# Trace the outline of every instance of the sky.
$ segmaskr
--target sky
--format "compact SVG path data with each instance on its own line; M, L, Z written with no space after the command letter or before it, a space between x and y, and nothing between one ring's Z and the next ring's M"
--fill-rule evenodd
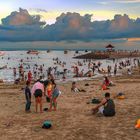
M19 8L20 7L24 9L27 9L29 13L34 14L38 14L42 15L42 19L46 21L49 24L54 23L56 18L57 17L63 12L77 12L83 15L86 13L93 14L93 16L92 20L98 20L113 19L114 15L117 14L126 14L130 16L131 18L135 18L140 17L140 0L69 0L71 1L63 0L3 0L1 1L0 2L0 19L5 17L11 13L13 11L17 11Z
M140 0L69 0L71 1L63 0L5 0L0 2L0 41L68 41L72 40L85 41L91 41L95 39L107 39L130 38L140 38L140 32L138 32L140 29Z

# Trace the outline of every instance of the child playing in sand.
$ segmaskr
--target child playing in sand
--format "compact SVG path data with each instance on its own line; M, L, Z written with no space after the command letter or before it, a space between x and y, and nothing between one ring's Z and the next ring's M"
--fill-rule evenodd
M26 102L25 110L26 112L30 112L31 100L31 92L29 86L30 88L30 81L27 81L26 84L25 92Z

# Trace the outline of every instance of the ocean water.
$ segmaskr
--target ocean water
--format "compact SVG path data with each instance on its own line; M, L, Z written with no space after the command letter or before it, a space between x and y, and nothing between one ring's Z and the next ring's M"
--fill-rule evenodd
M68 53L64 55L64 51L50 51L49 53L46 51L39 51L39 54L37 55L27 54L27 51L5 51L5 54L2 56L0 56L0 68L6 66L8 67L4 69L0 69L0 79L2 79L5 81L9 81L9 82L14 80L13 72L13 68L15 67L18 68L20 64L24 64L23 65L26 76L29 70L26 66L30 65L30 70L33 70L34 65L36 64L39 66L44 64L43 72L47 77L47 73L46 71L48 67L53 67L57 66L59 72L63 72L64 69L68 69L69 72L67 74L67 80L72 80L73 74L74 76L73 71L74 71L73 66L76 66L78 61L82 63L83 65L84 66L79 66L79 70L80 72L83 68L85 73L89 70L88 67L88 62L85 63L84 64L82 59L75 59L72 57L79 55L87 53L88 52L83 51L79 51L78 54L73 51L68 51ZM106 68L108 64L113 66L115 65L112 60L100 60L101 62L102 63L101 68ZM64 67L61 65L56 64L55 61L53 61L54 58L58 58L62 63L65 62L66 64ZM61 76L57 78L60 80L62 80L62 76ZM19 77L18 70L17 68L17 78ZM93 62L97 63L99 60L94 60ZM96 72L96 76L101 76ZM22 62L21 63L21 58L24 61ZM80 77L79 81L81 79ZM76 77L75 80L77 79Z
M83 65L84 66L79 67L80 70L84 69L85 74L88 70L88 61L87 63L83 63L83 60L73 59L73 57L81 54L85 54L85 50L91 51L98 50L105 50L105 46L109 44L111 44L116 47L114 48L117 50L140 50L140 41L130 41L126 39L121 39L115 40L95 40L91 42L70 41L50 42L46 41L26 42L0 42L0 51L4 51L6 55L0 57L0 79L2 79L5 81L12 81L14 80L13 71L13 67L17 67L21 64L20 60L23 59L25 75L26 75L29 70L25 68L29 65L30 65L31 69L32 70L35 64L40 65L44 64L44 74L47 75L46 69L49 67L53 67L57 66L58 67L58 71L62 72L65 68L69 70L69 72L67 76L67 80L74 80L78 79L80 80L83 78L75 78L77 79L72 78L74 74L73 73L73 69L72 67L76 65L78 61L82 63ZM111 65L113 67L115 65L112 60L100 60L101 62L102 63L101 68L107 69L107 65ZM65 62L66 64L64 67L54 64L53 58L57 58L58 57L61 62ZM30 49L34 49L39 51L39 55L31 55L27 54L27 50L29 50ZM97 73L99 72L95 72L96 75L94 77L101 76L103 76ZM64 54L64 50L68 50L68 54ZM8 67L5 69L1 69L4 65ZM77 55L74 50L78 50L79 52ZM47 53L47 50L53 50L49 52L51 53ZM99 60L94 60L96 64ZM121 60L117 60L118 62L123 60L119 59ZM57 78L61 79L61 76ZM16 79L17 77L18 79L18 73L17 75ZM29 58L27 61L27 57Z

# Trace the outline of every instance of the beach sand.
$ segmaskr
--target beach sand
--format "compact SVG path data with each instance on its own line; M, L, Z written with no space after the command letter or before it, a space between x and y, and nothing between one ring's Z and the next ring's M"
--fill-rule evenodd
M61 84L61 89L63 86L63 91L61 95L58 99L58 110L50 112L43 112L42 114L34 112L34 96L32 99L31 113L25 113L25 97L23 92L21 89L22 85L17 86L11 85L7 85L1 84L0 87L0 140L86 140L138 140L140 137L140 130L135 130L134 127L137 119L140 118L140 76L134 75L136 76L125 76L121 77L111 78L116 85L105 91L100 90L99 85L102 81L101 79L97 79L89 81L81 81L77 82L78 86L85 89L88 92L81 92L77 94L71 92L71 82ZM122 100L114 99L116 106L116 112L117 112L115 117L105 117L91 114L91 108L96 105L86 103L94 97L97 97L102 100L104 94L106 91L110 92L112 99L117 93L121 92L125 93L126 99ZM46 120L51 120L53 125L51 129L41 129L42 123ZM44 107L49 107L44 98ZM90 86L84 86L87 82Z

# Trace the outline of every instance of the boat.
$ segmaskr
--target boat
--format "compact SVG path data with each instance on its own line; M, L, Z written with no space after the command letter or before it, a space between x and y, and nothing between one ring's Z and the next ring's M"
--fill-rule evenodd
M35 55L39 54L39 52L35 50L31 50L27 51L27 54L37 54Z

